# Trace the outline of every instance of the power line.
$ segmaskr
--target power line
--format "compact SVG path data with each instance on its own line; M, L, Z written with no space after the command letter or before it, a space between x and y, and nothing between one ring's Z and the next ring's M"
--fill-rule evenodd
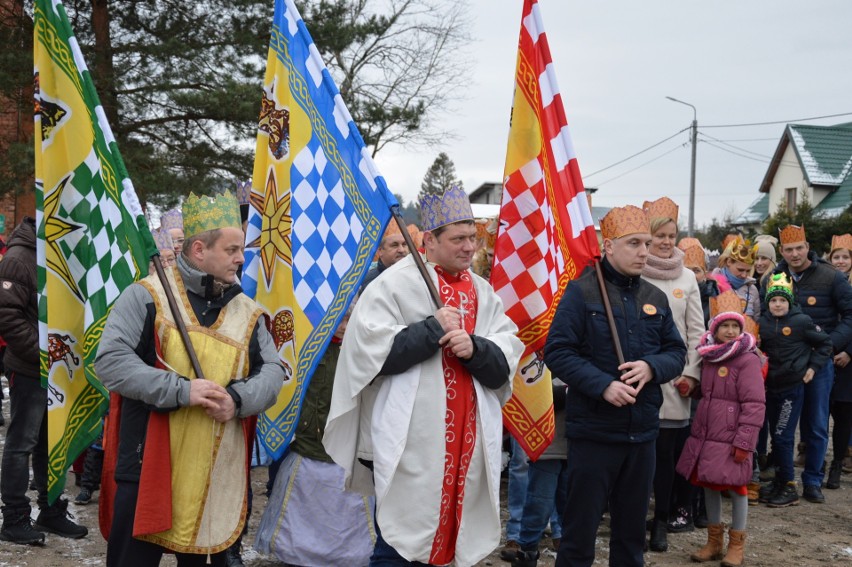
M591 173L583 176L583 180L590 177L619 165L652 149L675 137L685 131L691 128L691 125L662 140L640 151L635 153L628 157Z
M679 149L683 148L686 144L681 144L654 158L641 164L638 166L614 177L602 182L596 184L597 188L605 184L618 179L641 168L654 162Z
M713 125L701 125L702 128L723 128L742 127L759 126L781 124L785 124L808 121L852 115L852 111L848 113L843 113L805 118L790 119L790 120L775 121L752 123Z
M769 160L772 157L763 154L735 146L724 141L714 137L700 131L699 134L705 137L715 141L731 148Z
M769 163L771 159L763 159L750 156L746 155L733 151L729 149L715 144L707 140L701 140L706 144L722 151L747 159L764 163Z

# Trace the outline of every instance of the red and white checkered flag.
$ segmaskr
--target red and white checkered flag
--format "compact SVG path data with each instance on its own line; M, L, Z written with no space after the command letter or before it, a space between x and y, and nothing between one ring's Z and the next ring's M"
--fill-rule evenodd
M542 352L555 309L567 282L580 274L585 266L600 253L589 206L568 128L537 0L525 0L520 34L514 99L504 175L504 185L491 283L503 301L507 313L518 326L519 336L526 348L514 380L514 395L503 409L505 425L534 461L553 440L554 427L550 375L543 363Z

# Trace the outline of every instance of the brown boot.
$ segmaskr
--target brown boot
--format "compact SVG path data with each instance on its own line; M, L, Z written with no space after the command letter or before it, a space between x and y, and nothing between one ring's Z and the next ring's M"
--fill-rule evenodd
M804 467L805 465L806 454L807 444L803 442L799 442L797 446L797 455L794 461L794 465L798 467Z
M742 565L744 560L744 544L746 536L746 532L732 529L728 530L729 540L727 552L721 563L721 567L738 567Z
M707 562L721 559L723 554L724 524L710 524L707 526L708 540L705 546L695 553L689 557L695 562Z
M748 502L749 506L755 506L759 504L759 500L760 482L750 482L747 484Z

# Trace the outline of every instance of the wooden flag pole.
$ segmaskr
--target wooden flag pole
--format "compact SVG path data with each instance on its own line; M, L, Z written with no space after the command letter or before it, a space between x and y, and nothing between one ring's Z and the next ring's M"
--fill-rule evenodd
M172 289L168 281L161 263L159 254L152 256L152 260L157 274L166 294L170 310L172 314L192 365L196 378L205 379L202 371L199 360L192 344L184 321L181 315Z
M404 220L400 214L398 206L392 206L391 210L393 217L396 221L417 267L427 286L432 299L438 309L444 307L437 289L430 277L424 262L417 249L408 231Z
M603 276L600 260L596 258L594 264L597 279L603 302L605 313L609 327L612 336L613 344L618 360L619 366L625 363L624 357L615 323L612 309L606 289L605 282Z

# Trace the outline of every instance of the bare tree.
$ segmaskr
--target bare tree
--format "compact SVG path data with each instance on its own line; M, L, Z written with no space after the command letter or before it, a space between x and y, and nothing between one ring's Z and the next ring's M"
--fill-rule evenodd
M431 145L447 138L448 133L435 130L433 117L460 98L466 68L465 49L470 40L466 3L453 0L321 0L308 3L303 10L303 17L347 105L367 144L373 147L374 155L389 143L413 143Z

